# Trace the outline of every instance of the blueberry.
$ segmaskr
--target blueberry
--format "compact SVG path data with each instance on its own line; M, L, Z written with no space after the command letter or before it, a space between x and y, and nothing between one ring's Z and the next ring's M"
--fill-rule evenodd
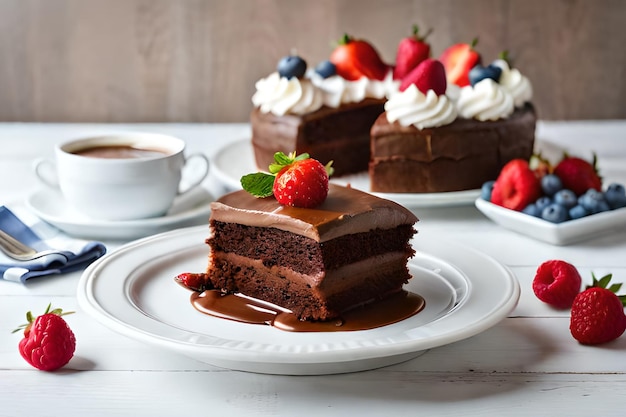
M547 221L554 223L561 223L568 220L568 211L562 206L553 202L542 210L541 218Z
M495 65L491 64L486 67L481 66L483 65L478 64L472 68L469 72L468 76L471 84L473 86L484 79L488 78L493 80L497 83L499 80L502 72L501 68Z
M563 205L566 209L570 209L577 205L577 197L574 192L568 189L562 189L554 194L554 202L558 204Z
M626 207L626 191L624 185L617 183L611 183L607 188L604 194L605 198L611 209L615 209L619 208Z
M537 207L536 203L531 203L525 207L522 211L523 213L536 217L541 217L541 212Z
M327 60L320 62L315 68L315 72L323 78L327 78L336 75L336 67L333 63L328 60Z
M302 78L306 72L307 66L306 62L301 57L294 55L290 55L282 58L279 62L277 68L278 73L283 77L290 79L294 77L298 78Z
M553 196L557 192L564 188L561 179L557 176L553 174L546 174L541 179L541 187L544 193L549 196Z
M571 219L578 219L584 217L588 215L588 211L581 205L577 204L569 210L569 215Z
M495 181L491 180L484 183L481 188L481 193L480 195L482 199L487 201L491 201L491 197Z
M578 199L578 203L584 207L588 212L590 214L594 214L610 210L610 208L607 202L604 197L603 193L594 189L589 189L582 195Z
M552 199L551 198L546 196L543 196L538 199L535 203L539 212L542 212L544 208L548 206L553 203Z

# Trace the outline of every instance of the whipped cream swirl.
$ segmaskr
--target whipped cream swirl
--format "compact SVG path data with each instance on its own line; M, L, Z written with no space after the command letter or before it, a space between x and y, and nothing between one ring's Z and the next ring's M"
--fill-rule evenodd
M393 80L392 71L389 71L386 77L382 80L373 80L366 77L362 77L357 80L349 81L338 75L334 75L327 78L323 78L314 71L310 71L307 75L313 84L322 91L324 104L329 107L333 108L337 108L344 104L360 102L367 98L371 98L382 99L387 97L394 91L398 89L399 82Z
M253 105L259 107L261 112L274 114L278 116L282 116L288 113L300 115L316 111L323 106L323 96L321 91L312 84L310 80L304 79L281 77L276 71L267 77L260 80L255 84L256 91L252 98Z
M493 61L493 65L500 67L502 71L499 83L508 90L513 97L515 106L518 107L522 107L527 102L531 101L533 94L532 86L528 78L521 74L519 70L514 68L512 70L506 60L501 59Z
M442 126L452 123L456 118L457 112L453 102L445 95L438 96L433 90L429 90L425 95L413 84L404 91L393 94L385 104L386 117L390 123L397 121L403 126L407 126L412 125L419 129Z
M461 117L468 119L474 118L483 121L491 120L492 121L509 117L514 112L514 103L512 95L503 87L491 79L484 79L473 86L466 86L462 88L457 103L458 112Z

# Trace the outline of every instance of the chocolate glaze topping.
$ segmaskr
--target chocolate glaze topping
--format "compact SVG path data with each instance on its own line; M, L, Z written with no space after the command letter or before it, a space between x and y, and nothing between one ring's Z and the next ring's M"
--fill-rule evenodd
M327 241L343 235L364 232L377 228L386 229L406 224L413 224L418 220L415 215L401 205L391 201L374 197L370 194L347 187L330 184L328 196L323 204L313 209L307 209L282 206L273 197L256 198L244 190L228 194L211 204L212 219L223 222L232 222L249 226L272 227L311 238L319 242Z

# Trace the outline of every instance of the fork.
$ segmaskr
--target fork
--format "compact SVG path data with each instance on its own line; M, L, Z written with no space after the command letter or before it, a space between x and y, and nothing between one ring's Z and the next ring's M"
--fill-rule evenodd
M26 261L33 260L52 253L58 253L58 251L53 250L37 251L19 241L4 231L0 230L0 250L13 259L21 261Z

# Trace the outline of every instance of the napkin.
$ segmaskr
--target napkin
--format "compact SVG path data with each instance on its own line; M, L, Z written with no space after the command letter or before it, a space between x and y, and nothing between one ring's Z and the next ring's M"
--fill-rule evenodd
M44 222L34 215L26 211L13 210L20 215L18 216L6 206L0 206L0 229L7 233L16 239L38 251L47 250L56 251L31 261L21 261L13 259L0 251L0 278L5 280L24 283L31 278L60 274L83 269L106 253L106 247L100 242L81 240L67 237L54 227Z

